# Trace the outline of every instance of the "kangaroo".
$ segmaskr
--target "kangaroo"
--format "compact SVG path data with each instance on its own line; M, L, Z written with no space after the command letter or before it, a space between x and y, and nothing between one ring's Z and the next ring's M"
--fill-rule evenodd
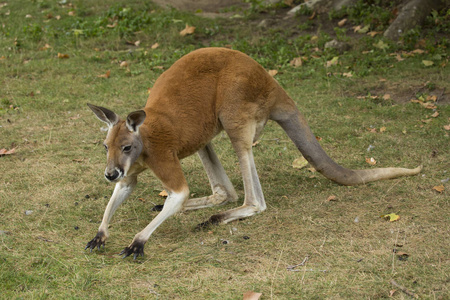
M262 66L248 56L238 51L222 48L204 48L189 53L176 62L158 78L153 87L143 110L131 112L124 121L111 110L90 104L88 106L100 120L106 123L109 129L104 144L107 154L107 162L104 176L110 182L116 183L96 236L84 248L90 250L104 246L108 235L108 225L116 209L131 193L137 182L138 173L150 168L169 194L161 211L143 230L136 234L130 245L120 253L123 257L144 255L144 245L158 226L168 218L178 212L219 205L238 199L237 193L213 149L211 141L222 129L226 132L237 155L243 180L245 196L242 206L215 214L198 226L203 227L211 224L224 223L252 216L265 210L266 205L252 154L252 145L258 138L268 120L277 122L312 166L326 177L342 185L364 184L371 181L395 178L401 176L419 174L421 166L414 169L396 168L383 168L364 170L351 170L337 164L323 150L293 101L274 78L270 76ZM188 186L179 160L198 152L213 191L211 196L190 199Z

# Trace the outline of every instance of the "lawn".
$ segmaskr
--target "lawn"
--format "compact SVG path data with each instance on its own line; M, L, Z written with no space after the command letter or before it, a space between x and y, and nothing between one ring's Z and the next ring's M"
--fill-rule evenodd
M410 299L446 299L450 298L449 153L450 115L449 12L434 13L423 29L411 31L399 44L385 39L381 35L391 8L360 5L359 10L317 15L304 10L290 19L284 19L288 8L283 5L265 6L259 1L250 1L250 7L231 7L223 11L225 18L208 19L198 14L160 7L148 1L99 1L1 0L0 5L0 149L4 149L0 157L0 278L2 299L139 299L241 299L246 291L262 293L261 299ZM309 167L293 168L292 163L301 155L279 126L269 122L259 142L253 149L268 210L254 217L196 231L195 227L215 213L240 205L243 195L243 185L236 158L226 134L219 134L212 143L240 197L239 203L177 214L161 225L146 244L144 257L123 259L117 254L159 213L151 210L155 204L163 204L162 185L149 171L140 175L136 190L117 211L110 226L111 235L103 250L84 251L85 244L94 237L114 186L104 179L105 155L102 143L105 136L105 125L97 120L85 103L91 103L109 108L124 117L130 112L142 108L155 80L178 59L191 51L203 47L227 47L245 52L269 70L296 102L325 150L337 162L351 168L398 167L424 167L420 175L350 187L338 185L326 179ZM199 159L194 155L182 161L192 197L210 195L209 183ZM325 44L333 39L350 45L347 51L325 48ZM394 212L400 219L392 222L381 217ZM196 27L192 34L180 35L186 25ZM349 18L343 26L337 25L342 18ZM259 26L264 19L268 25Z

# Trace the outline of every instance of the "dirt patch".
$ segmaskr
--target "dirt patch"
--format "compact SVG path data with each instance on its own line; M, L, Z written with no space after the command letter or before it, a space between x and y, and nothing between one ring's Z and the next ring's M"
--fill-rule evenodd
M422 85L407 85L400 83L392 83L388 85L385 84L375 88L371 89L370 94L378 96L382 99L384 95L389 95L389 100L399 104L404 104L409 103L413 99L417 99L417 95L436 96L436 105L450 105L450 91L446 90L445 87L437 87Z

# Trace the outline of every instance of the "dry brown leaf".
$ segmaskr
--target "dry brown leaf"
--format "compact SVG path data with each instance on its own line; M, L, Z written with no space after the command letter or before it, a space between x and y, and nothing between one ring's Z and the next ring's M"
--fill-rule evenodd
M330 195L327 199L327 201L337 201L338 200L336 196L334 195Z
M3 148L4 149L0 149L0 156L10 155L15 153L16 149L17 148L13 148L9 150L7 150Z
M389 293L389 297L393 297L393 296L396 292L398 290L393 289L395 290L391 290Z
M294 67L298 67L302 66L302 59L301 57L297 57L290 61L290 65Z
M368 163L370 165L376 165L377 162L376 161L372 156L371 158L367 158L365 159L366 163Z
M351 72L344 72L342 75L345 77L350 78L353 76Z
M159 47L159 43L154 43L151 47L151 49L155 49Z
M432 119L425 119L420 121L426 124L430 123L431 121L432 123Z
M107 24L107 28L115 28L118 24L117 20L116 22L115 22L112 24Z
M428 96L427 96L426 100L427 102L430 101L436 102L437 100L437 96L435 95L430 95Z
M270 76L274 77L274 76L278 74L278 71L276 70L269 70L268 72Z
M377 36L375 35L380 34L383 32L375 31L371 31L366 34L372 37Z
M257 300L261 297L262 293L258 293L251 291L247 291L249 292L244 292L243 295L243 300Z
M439 116L439 112L435 111L437 112L435 112L430 116L434 118L435 118Z
M67 14L70 16L75 16L76 15L75 11L71 11Z
M252 146L252 147L256 147L260 142L261 141L257 141L253 143Z
M382 98L384 100L390 100L391 99L391 95L389 94L384 94Z
M386 126L385 128L384 126L380 128L380 133L382 133L386 131Z
M403 57L399 54L397 54L396 57L397 61L400 62L404 60L404 58L401 58Z
M69 58L69 55L67 54L58 53L57 57L60 59L65 59Z
M442 185L438 186L434 186L433 189L434 190L440 193L442 193L445 189L446 188Z
M110 74L111 72L109 69L105 74L97 75L97 77L102 78L110 78Z
M345 25L347 21L347 19L346 18L342 19L342 20L338 22L338 26L341 27Z
M445 125L443 126L445 130L448 130L446 131L450 130L450 123L449 125Z
M196 27L192 26L189 26L187 23L185 29L181 30L179 34L182 36L184 36L192 34L195 32Z
M159 195L159 196L163 197L167 197L168 196L168 192L167 194L166 190L164 190L160 192Z
M128 65L127 61L123 61L120 63L120 67L123 68L129 67L128 66Z

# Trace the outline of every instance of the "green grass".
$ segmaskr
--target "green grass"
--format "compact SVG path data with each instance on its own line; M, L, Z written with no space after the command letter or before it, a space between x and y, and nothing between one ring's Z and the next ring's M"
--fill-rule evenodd
M242 299L243 292L250 290L263 293L262 299L369 299L388 298L392 279L424 299L445 299L449 297L449 185L440 181L449 177L449 131L443 127L450 124L448 42L442 35L447 29L442 21L439 28L421 32L401 44L354 34L350 26L364 24L369 17L357 11L347 12L351 23L346 31L337 31L340 36L347 34L353 49L342 54L323 49L324 43L336 37L335 19L323 15L313 31L299 31L298 26L308 21L308 15L279 21L266 30L256 26L262 18L282 16L283 8L267 9L269 14L260 13L262 6L256 1L243 19L203 19L198 16L135 1L46 1L5 0L0 12L0 148L17 149L14 154L0 157L0 276L2 299L118 298L175 299ZM164 201L158 194L162 186L149 172L142 174L134 194L118 210L114 216L106 249L90 253L82 249L95 234L113 187L103 179L105 158L101 143L105 133L99 130L103 126L86 106L86 101L108 107L124 116L130 111L141 108L156 78L177 59L195 49L209 46L228 46L247 53L268 69L279 70L276 78L297 103L329 155L343 165L354 168L372 168L364 162L366 157L374 157L380 167L425 165L421 175L353 187L340 186L306 169L292 169L291 162L300 155L277 124L269 123L253 153L269 209L261 215L198 232L193 228L211 215L239 204L234 204L175 215L160 226L146 245L144 259L123 260L117 255L156 214L150 208ZM220 134L214 141L215 148L242 200L243 188L236 157L226 136ZM208 181L198 158L194 156L183 160L183 167L193 195L201 196L210 194ZM438 96L437 117L431 117L433 111L409 100L420 94ZM178 34L187 24L197 27L195 34L183 38ZM392 211L402 217L392 224L379 217ZM306 57L301 67L293 68L288 63L297 56ZM408 260L400 261L393 252L394 247L409 254ZM301 263L306 257L308 261L295 272L288 271L287 266ZM408 299L407 295L397 289L393 299ZM327 68L326 62L339 56L338 64ZM421 54L407 54L416 47L427 51ZM447 20L445 13L439 12L433 19ZM437 185L445 185L442 194L432 189ZM372 9L383 21L387 13ZM380 40L387 45L383 50L375 46ZM434 65L426 67L422 60L434 61ZM121 61L128 61L129 69L120 67ZM337 196L337 201L326 201L331 194ZM70 58L58 59L58 53L67 54ZM110 78L97 77L110 70ZM404 60L399 62L394 54L401 54ZM410 46L421 39L423 46ZM392 95L388 101L381 98L386 94ZM141 41L138 47L128 43ZM377 128L377 134L367 128ZM342 76L351 71L352 77Z

